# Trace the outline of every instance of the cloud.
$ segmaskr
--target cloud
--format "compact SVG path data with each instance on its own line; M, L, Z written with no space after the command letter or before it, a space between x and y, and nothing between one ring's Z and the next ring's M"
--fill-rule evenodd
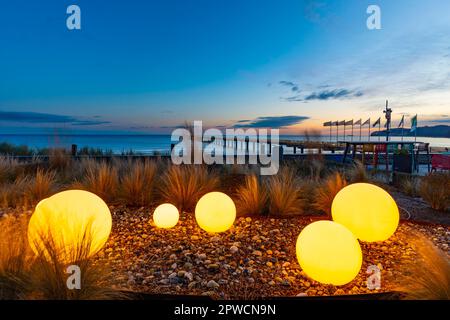
M73 125L84 126L93 126L105 124L109 124L112 122L106 121L100 121L82 120L78 120L70 123Z
M279 84L286 87L290 88L292 92L299 92L300 90L298 84L295 83L290 81L279 81Z
M278 116L280 117L274 116L267 116L265 117L259 117L255 119L251 120L242 120L237 122L233 127L248 128L278 128L291 126L306 120L310 118L306 116Z
M311 93L305 96L301 95L297 95L285 98L286 101L301 101L306 102L316 100L320 100L322 101L334 99L341 99L358 97L363 96L363 92L359 91L344 89L335 89L331 90L323 90Z
M27 123L32 124L47 124L51 123L56 124L69 124L83 126L91 126L105 124L111 123L107 121L93 120L88 120L80 119L70 116L44 113L28 112L1 111L0 111L0 121L5 122Z

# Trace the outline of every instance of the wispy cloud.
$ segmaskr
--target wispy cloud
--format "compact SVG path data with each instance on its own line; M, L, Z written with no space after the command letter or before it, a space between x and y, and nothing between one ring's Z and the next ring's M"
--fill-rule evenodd
M293 92L299 92L300 90L298 84L295 83L290 81L279 81L279 84L283 86L287 87Z
M0 122L7 122L22 123L33 124L67 124L83 126L92 126L104 124L109 124L109 121L82 119L70 116L44 113L28 112L2 111L0 111Z
M363 91L344 89L334 89L332 90L326 90L316 91L306 95L297 95L285 98L285 100L290 102L297 101L301 101L305 102L317 100L322 100L320 101L335 99L346 99L363 96Z
M251 120L242 120L237 122L233 127L250 128L279 128L291 126L299 123L310 118L306 116L267 116L265 117L259 117L255 119Z

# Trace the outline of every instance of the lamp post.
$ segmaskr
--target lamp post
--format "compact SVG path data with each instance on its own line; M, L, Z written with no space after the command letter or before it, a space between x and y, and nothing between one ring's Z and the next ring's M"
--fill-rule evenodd
M384 111L383 109L383 113L385 113L386 123L386 141L389 141L389 137L391 122L391 117L392 109L390 108L388 108L388 100L386 100L386 106Z

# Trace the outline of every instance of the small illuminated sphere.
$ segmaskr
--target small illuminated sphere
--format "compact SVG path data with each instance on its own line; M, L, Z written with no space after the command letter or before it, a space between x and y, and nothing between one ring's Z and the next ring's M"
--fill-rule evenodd
M236 208L232 199L226 194L219 192L212 192L201 197L196 206L195 213L196 220L200 228L208 232L215 233L223 232L229 229L233 224L236 217Z
M332 221L317 221L306 226L301 232L298 237L296 245L296 251L298 262L305 273L312 279L324 284L343 285L352 281L359 273L362 263L362 252L358 241L351 231L342 225Z
M158 206L155 210L153 214L153 220L155 224L158 228L171 228L175 226L178 222L179 218L179 214L178 210L174 205L167 203L166 204L162 204Z
M396 230L399 222L399 211L395 201L386 191L379 187L368 183L356 183L347 186L338 192L333 201L331 209L333 220L345 226L354 233L357 238L363 241L370 242L374 242L387 240Z
M28 240L32 249L37 255L42 254L48 259L50 253L57 253L62 262L74 262L75 257L80 250L86 250L86 256L92 256L100 250L105 244L110 234L112 225L112 220L109 208L101 198L94 194L86 191L75 190L61 192L41 201L37 206L29 222L28 229Z

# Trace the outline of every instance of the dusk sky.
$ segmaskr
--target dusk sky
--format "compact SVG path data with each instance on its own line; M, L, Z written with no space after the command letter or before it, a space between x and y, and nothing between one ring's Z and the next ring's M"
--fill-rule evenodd
M450 124L450 4L449 0L357 1L296 0L276 1L236 0L154 0L102 1L98 0L12 1L0 0L0 133L39 132L59 128L75 133L102 132L169 133L173 127L192 120L203 120L206 126L280 127L285 134L301 134L305 129L321 128L323 121L378 118L387 98L394 113L394 127L404 113L409 127L409 115L419 114L419 125ZM81 30L68 30L66 26L66 9L71 3L81 7ZM376 3L381 9L381 30L369 30L366 26L367 6Z

